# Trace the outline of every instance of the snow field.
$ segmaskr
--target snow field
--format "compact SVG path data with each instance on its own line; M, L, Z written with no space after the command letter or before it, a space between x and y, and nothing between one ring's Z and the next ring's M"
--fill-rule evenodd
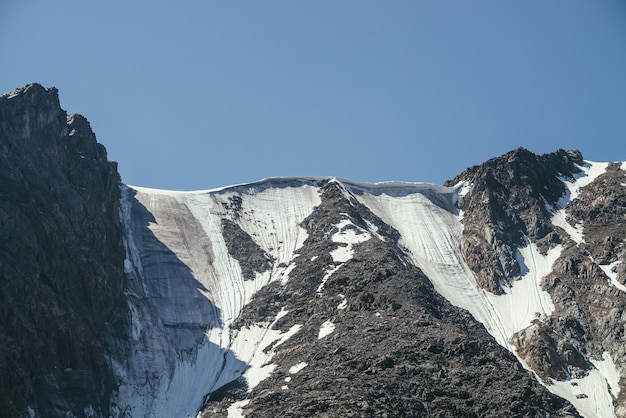
M503 327L499 312L489 302L485 292L478 288L474 276L465 262L461 252L462 228L459 215L452 213L437 205L433 201L447 200L451 204L456 198L455 194L457 189L425 184L407 184L400 190L398 185L387 191L381 185L372 190L361 188L361 193L357 195L358 200L386 223L398 230L401 235L400 244L409 250L411 261L423 271L433 284L436 290L453 304L471 312L473 316L483 323L500 344L508 346L508 337Z
M506 340L499 343L509 349L513 350L508 341L516 333L530 326L533 320L546 318L555 310L554 305L549 294L541 288L541 280L551 272L553 263L558 259L562 250L561 246L550 249L546 256L541 255L534 244L529 243L526 247L518 249L518 261L523 270L520 280L516 280L510 285L504 287L505 295L495 295L488 292L484 292L488 302L500 318L499 326L501 334Z
M126 372L126 366L119 365L120 374L127 374L116 400L121 409L129 408L135 416L193 416L201 406L205 395L244 374L251 388L270 374L275 366L268 363L274 352L262 353L269 344L279 345L300 329L297 325L285 333L270 329L272 324L258 324L235 333L229 327L257 291L273 280L286 281L296 252L308 235L299 225L320 202L319 189L304 182L297 187L262 187L258 190L249 189L241 193L223 189L218 192L178 192L137 188L135 197L157 220L148 226L156 238L175 254L191 271L198 285L190 305L189 294L183 299L178 298L180 283L175 270L158 269L166 274L156 282L165 299L152 302L159 311L158 315L172 324L188 324L205 329L206 341L195 347L191 357L167 345L169 330L152 324L155 318L140 317L139 308L129 301L133 315L133 337L138 339L143 332L143 348L130 359L130 371ZM238 261L230 257L222 233L222 218L228 218L239 224L261 248L275 259L272 270L257 275L255 280L244 281ZM143 287L143 296L150 298L150 289L145 283L155 278L145 277L142 253L132 234L131 190L126 188L120 215L127 229L126 246L128 251L125 268L129 277ZM241 210L238 217L224 207L234 195L241 197ZM202 306L215 306L211 312L202 312ZM159 263L165 260L157 253L152 259ZM146 385L147 373L153 376ZM204 299L211 303L200 303Z
M268 188L261 191L251 191L247 194L240 194L233 192L222 192L218 194L185 194L183 201L201 224L206 234L212 241L215 260L228 260L227 264L214 263L215 275L198 274L199 280L210 290L209 297L222 311L224 326L234 320L256 292L270 282L277 279L286 280L288 273L293 266L289 267L297 249L301 247L307 237L307 233L299 225L320 202L318 190L309 184L298 187ZM235 222L267 253L275 259L273 270L259 275L252 281L243 280L239 263L230 257L221 230L221 218L229 218ZM234 195L242 198L242 207L238 217L225 211L224 206Z
M142 393L141 385L128 383L119 399L141 415L149 415L164 407L169 416L184 416L197 407L207 393L243 375L251 389L272 373L277 365L271 363L275 348L300 330L300 324L285 332L271 329L273 324L288 312L281 310L273 321L233 330L229 326L258 290L272 281L287 282L298 249L302 246L308 234L299 225L320 202L319 187L302 180L298 187L237 187L204 192L171 192L137 188L137 197L157 217L157 224L150 227L154 234L188 266L203 289L198 289L198 294L215 304L219 322L206 324L206 342L197 350L197 359L177 358L174 365L164 363L165 354L147 353L137 361L145 363L145 369L161 370L162 374L156 387ZM411 261L426 274L438 292L454 305L466 309L481 322L500 344L515 353L509 341L512 335L530 325L534 319L542 320L553 312L554 306L549 294L541 289L541 281L552 269L552 265L561 253L561 247L554 247L543 257L532 242L518 250L518 261L522 269L520 278L504 288L505 294L497 296L480 289L461 252L463 227L461 221L463 214L453 209L455 201L470 189L467 183L450 188L423 183L389 183L365 184L333 179L351 202L356 199L401 234L400 244L408 250ZM619 375L609 355L605 353L602 361L593 361L596 369L583 379L555 383L547 386L553 393L570 400L584 416L614 416L611 396L617 396ZM243 279L238 261L230 257L221 230L221 218L227 218L237 223L263 250L274 258L273 268L248 281ZM330 253L336 265L330 267L317 290L322 293L326 280L354 255L353 246L374 236L382 239L375 225L368 223L368 229L357 227L347 217L336 225L337 231L331 239L341 245ZM583 242L582 226L573 227L566 222L564 207L578 195L580 189L606 170L606 164L586 162L573 182L564 180L568 191L552 211L554 225L562 227L577 243ZM129 276L136 273L144 279L140 254L131 235L127 239L128 256L125 267ZM193 215L193 222L169 222L160 218L158 208L166 199L170 202L167 210L186 210ZM142 315L137 307L133 314L133 337L138 338L151 330L142 329ZM185 324L189 314L196 322L200 317L182 309L172 311L173 318ZM247 400L234 403L228 410L229 417L240 417ZM241 197L241 209L236 215L225 207L234 196ZM334 332L334 325L329 319L319 329L318 340ZM617 282L612 265L602 267L616 287L625 292L626 288ZM122 215L125 225L131 223L129 208L123 202ZM336 309L347 309L346 296L341 300ZM348 190L359 190L353 196ZM174 405L167 410L167 401Z

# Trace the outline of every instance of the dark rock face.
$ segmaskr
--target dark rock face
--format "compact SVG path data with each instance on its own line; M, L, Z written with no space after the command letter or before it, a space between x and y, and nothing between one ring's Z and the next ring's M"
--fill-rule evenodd
M581 170L576 165L583 164L582 156L578 150L568 151L560 150L554 153L538 156L523 148L518 149L490 160L479 166L472 167L446 184L453 185L461 181L467 181L471 186L465 197L459 200L459 208L464 211L464 233L463 252L480 285L494 294L502 294L501 284L520 274L520 267L516 259L516 248L525 246L527 239L538 245L539 249L544 251L552 245L560 242L560 236L555 232L550 220L551 215L546 208L546 203L554 205L565 192L565 187L559 177L570 178Z
M239 261L245 280L254 280L255 276L255 272L261 273L271 268L273 261L271 257L256 244L250 235L241 229L238 224L228 219L222 219L222 228L223 234L229 254L235 259Z
M573 353L582 353L586 358L600 360L605 352L609 354L623 376L626 368L626 354L624 350L626 314L626 299L623 291L610 284L609 278L602 268L616 262L622 262L613 269L618 283L624 283L625 277L623 268L626 257L624 246L626 235L625 207L626 203L626 172L617 164L609 164L607 171L581 190L579 196L566 207L566 213L571 225L582 224L584 241L578 244L567 240L561 256L555 263L552 274L546 280L545 287L558 303L548 323L557 339L559 345L574 347ZM621 391L614 402L618 416L626 415L626 396ZM625 385L623 377L619 386Z
M538 321L514 335L511 340L521 358L546 382L582 378L593 368L593 361L601 361L607 353L621 375L626 371L626 354L624 348L624 324L626 320L626 299L623 291L612 284L608 274L614 274L617 284L625 284L626 198L626 174L619 163L610 163L605 172L579 191L579 195L565 207L566 220L573 227L582 228L583 238L577 240L559 226L552 224L552 215L545 205L556 207L560 197L568 197L564 181L573 181L575 176L584 176L579 168L585 164L579 151L558 151L541 157L520 149L470 169L450 183L465 180L473 185L458 205L464 212L464 253L480 284L486 289L498 295L501 291L500 283L514 278L520 272L514 256L516 248L526 245L526 238L544 251L556 245L562 245L560 256L554 263L552 273L543 281L543 287L551 296L556 310L543 322ZM617 416L626 416L626 395L621 392L612 398ZM622 377L618 386L623 387L625 381Z
M40 416L64 416L68 412L82 417L90 407L95 413L106 415L112 382L104 356L103 335L105 328L120 318L125 306L123 299L124 280L123 263L125 255L119 218L119 177L115 163L107 161L105 149L97 142L86 119L78 115L68 116L60 107L56 90L34 85L0 96L0 408L7 417L24 413L28 403Z
M341 221L347 219L352 223L347 227L367 229L367 224L385 224L366 208L340 190L336 184L330 183L323 187L322 202L303 223L309 235L297 258L297 264L284 286L273 284L257 294L241 315L239 326L271 319L281 307L290 311L274 325L284 331L296 324L302 324L302 329L278 348L272 362L279 365L270 376L247 394L244 382L238 381L213 396L206 405L202 416L226 416L226 409L236 399L250 399L242 411L248 416L321 416L325 417L348 416L464 416L468 417L509 416L579 416L570 404L550 393L525 371L511 354L495 342L482 326L466 312L451 305L437 293L421 271L406 261L406 256L397 245L398 233L393 228L379 229L381 239L374 237L355 246L353 258L343 264L320 286L329 268L338 267L329 253L340 245L331 239ZM336 326L331 334L320 337L319 330L328 319ZM289 368L306 362L306 367L295 373Z

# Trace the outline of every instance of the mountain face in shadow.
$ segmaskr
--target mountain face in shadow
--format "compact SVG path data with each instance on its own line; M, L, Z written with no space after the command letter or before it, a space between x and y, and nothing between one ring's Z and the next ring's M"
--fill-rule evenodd
M105 148L97 143L86 119L78 115L68 115L60 108L56 91L35 84L0 97L0 279L0 386L0 407L9 417L24 413L28 403L34 404L42 415L53 415L55 410L69 410L78 415L86 408L104 414L108 412L109 399L115 380L108 367L102 334L106 327L121 320L127 311L123 293L125 289L123 231L119 216L120 204L119 176L115 164L107 161Z

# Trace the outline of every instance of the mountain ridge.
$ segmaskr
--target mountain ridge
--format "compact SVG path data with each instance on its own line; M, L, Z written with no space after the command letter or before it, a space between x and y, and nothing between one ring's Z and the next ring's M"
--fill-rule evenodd
M0 96L0 230L5 244L0 250L4 311L0 309L0 338L17 343L42 366L14 375L8 351L0 350L1 402L8 416L311 416L612 416L626 416L624 332L626 179L620 163L588 163L577 150L561 150L540 156L521 148L468 169L442 186L425 183L389 182L367 184L333 177L283 177L201 191L165 191L124 185L83 116L64 114L55 89L32 85ZM36 344L50 344L40 327L50 322L45 301L75 300L51 310L78 319L50 321L70 333L57 339L59 358L28 352L25 333L16 332L14 316L25 303L41 308L20 313ZM42 262L58 253L57 282L75 284L42 293L51 284L31 269L50 272ZM56 228L43 230L35 241L24 240L24 230L53 218ZM31 242L42 257L29 259L20 242ZM9 299L9 288L30 284L21 298ZM16 206L6 197L19 192L24 204ZM93 347L88 362L80 355L86 347ZM93 330L76 338L81 329ZM32 141L26 149L18 141Z

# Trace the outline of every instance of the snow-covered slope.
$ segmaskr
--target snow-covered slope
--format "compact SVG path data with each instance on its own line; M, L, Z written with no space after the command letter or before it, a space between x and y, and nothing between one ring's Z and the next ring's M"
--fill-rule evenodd
M0 97L3 118L0 133L0 275L2 279L0 327L0 403L4 416L111 416L118 417L301 416L578 416L571 404L549 392L538 380L590 417L626 417L626 175L621 163L586 163L578 150L561 150L541 156L521 148L464 171L445 187L419 183L366 184L333 178L279 178L207 191L177 192L119 185L120 175L82 116L69 116L60 107L56 90L34 84Z
M495 295L479 287L470 268L465 261L461 251L463 226L460 221L462 214L454 210L454 205L459 193L463 192L463 183L453 188L440 187L429 184L397 184L361 185L348 183L349 189L353 190L358 199L384 221L398 230L402 237L400 243L408 249L412 261L426 273L438 292L455 305L468 310L475 318L479 320L501 345L516 354L515 348L509 340L515 333L529 327L534 321L546 319L555 309L551 296L542 287L542 280L551 273L554 262L560 256L561 246L554 247L545 255L541 254L533 243L528 241L526 246L518 249L518 259L522 272L519 278L510 285L506 285L502 295ZM580 380L588 383L585 390L593 395L580 398L581 388L565 382L547 387L552 391L570 401L583 414L589 417L600 416L605 417L614 416L611 394L601 373L595 369L588 378ZM603 172L606 164L589 164L578 177L585 180L570 186L568 196L574 199L580 187L590 183ZM568 202L564 198L560 203L564 208ZM613 367L610 375L619 375Z
M125 265L133 287L128 299L133 313L133 353L126 366L117 365L125 379L115 403L130 416L192 416L199 410L205 395L240 376L258 361L255 357L271 342L286 337L269 330L269 324L258 324L250 335L232 335L229 327L257 291L272 281L285 280L295 253L306 237L306 233L299 225L319 202L318 190L307 180L277 179L256 184L211 191L185 193L141 188L126 187L123 202L123 217L126 224L128 257ZM270 270L256 273L255 280L245 280L239 261L229 253L222 229L222 219L234 220L274 261Z
M516 252L521 274L511 282L503 283L503 292L499 296L480 287L463 254L463 213L456 208L457 200L470 189L463 181L452 188L422 183L388 183L366 184L332 178L275 178L255 183L199 192L179 192L130 187L124 188L123 217L126 227L127 271L130 281L128 299L133 315L133 339L130 357L115 364L123 380L115 401L119 411L132 416L193 416L199 409L207 395L243 375L250 391L277 367L272 361L276 348L300 331L300 323L280 332L274 325L288 312L282 310L271 320L233 329L231 325L258 291L273 282L286 284L307 234L301 224L320 203L321 186L330 182L338 185L350 203L358 202L400 234L399 244L411 262L425 273L438 292L454 305L469 311L501 345L516 354L511 339L516 333L547 320L555 310L555 303L542 284L564 249L558 244L543 253L528 239ZM575 385L565 382L547 386L551 391L570 400L584 416L614 416L613 401L619 388L620 375L608 353L603 359L594 362L595 369ZM372 238L386 240L372 223L367 223L367 228L358 227L347 218L332 227L337 231L330 239L340 246L329 253L334 264L328 267L316 290L323 293L325 281L354 256L355 246ZM566 223L563 208L576 197L580 186L591 183L607 166L588 163L576 183L568 184L568 195L552 208L554 225L568 232L577 243L582 242L582 231ZM251 250L267 261L267 267L247 266ZM336 326L328 319L319 330L319 339L328 338ZM246 400L228 408L232 414L239 415ZM242 236L250 247L241 254L236 253ZM245 271L254 271L254 277L247 276Z

